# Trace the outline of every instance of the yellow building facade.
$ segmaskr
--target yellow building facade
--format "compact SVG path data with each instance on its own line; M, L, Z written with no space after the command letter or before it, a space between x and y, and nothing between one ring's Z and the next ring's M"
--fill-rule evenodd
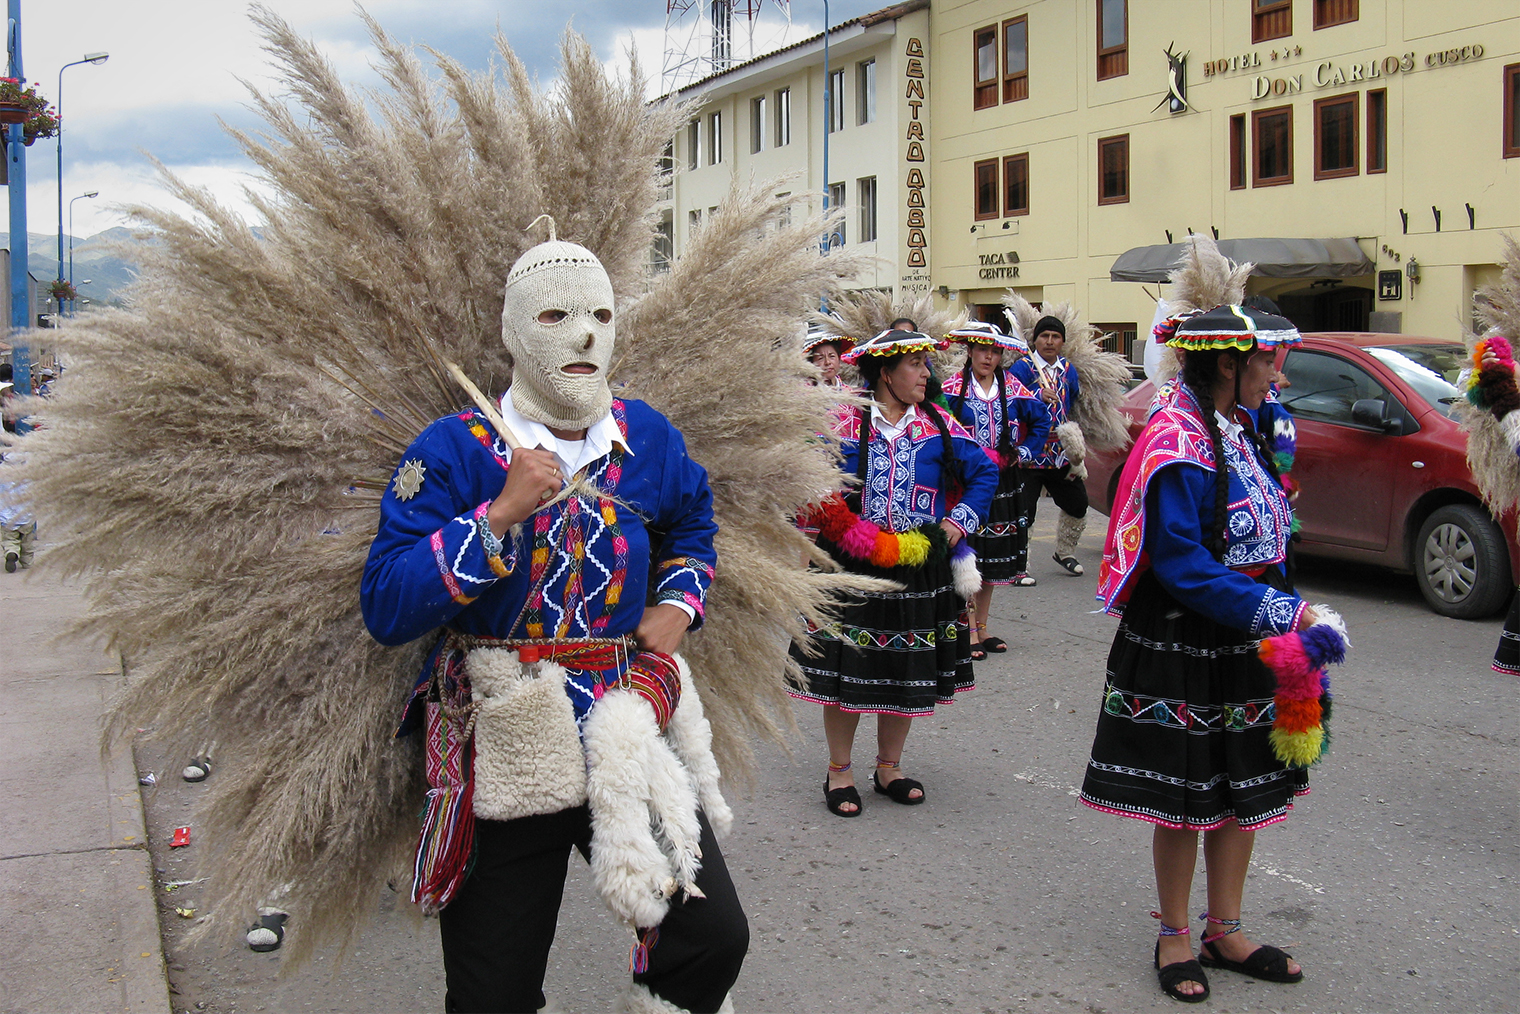
M1520 235L1520 5L1511 0L987 0L935 0L931 14L932 285L946 300L990 314L1007 286L1035 301L1073 300L1091 321L1144 337L1154 316L1156 285L1111 279L1117 261L1153 277L1158 246L1183 240L1190 231L1235 241L1238 259L1260 259L1273 274L1252 277L1249 291L1270 295L1305 330L1389 330L1450 337L1469 320L1474 289L1496 278L1501 231Z

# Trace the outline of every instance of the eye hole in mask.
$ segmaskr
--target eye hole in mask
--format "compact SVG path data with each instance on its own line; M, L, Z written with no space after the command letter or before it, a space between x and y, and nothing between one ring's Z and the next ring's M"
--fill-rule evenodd
M611 310L606 308L595 310L594 315L597 321L602 324L610 324L613 315Z
M537 319L540 324L555 324L564 320L568 315L567 311L554 309L543 310L539 315Z

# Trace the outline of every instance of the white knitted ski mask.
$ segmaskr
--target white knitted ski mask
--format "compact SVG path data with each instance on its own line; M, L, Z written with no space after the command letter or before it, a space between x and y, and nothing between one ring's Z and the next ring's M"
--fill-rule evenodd
M614 343L613 288L603 267L594 253L577 244L552 239L528 249L514 264L505 286L502 331L504 343L513 360L513 404L525 417L557 429L584 429L607 414L612 400L607 374ZM566 372L566 367L593 368L588 372Z

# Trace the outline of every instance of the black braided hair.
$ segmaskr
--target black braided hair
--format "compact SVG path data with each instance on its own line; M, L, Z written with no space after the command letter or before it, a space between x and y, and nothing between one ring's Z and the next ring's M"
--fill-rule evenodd
M1218 350L1189 351L1184 359L1183 382L1193 394L1198 403L1209 434L1215 465L1215 492L1212 524L1204 545L1216 559L1223 559L1226 546L1224 533L1228 501L1228 463L1223 451L1222 436L1215 414L1212 386L1219 374L1218 365L1222 352Z
M941 437L943 466L941 473L941 490L964 485L959 460L954 452L954 448L945 419L930 400L926 389L926 397L919 409L935 423ZM887 356L862 356L857 365L862 377L873 391L877 385L884 370L893 369L906 357L906 352ZM863 454L869 418L862 414L861 433L861 454ZM860 478L864 478L864 463L859 466Z
M998 451L1004 461L1010 460L1013 451L1011 419L1006 392L1005 369L1000 365L996 368L995 375L997 380L998 396L998 403L1001 413L1001 429L998 440Z
M961 387L953 408L955 414L960 417L964 409L969 391L969 386L972 382L972 366L968 355L967 360L963 367L961 374Z

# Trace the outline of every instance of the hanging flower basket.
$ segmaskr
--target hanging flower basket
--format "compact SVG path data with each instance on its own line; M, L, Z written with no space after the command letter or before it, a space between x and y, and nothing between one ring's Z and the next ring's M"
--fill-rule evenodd
M40 138L53 137L57 132L59 123L56 110L36 91L38 84L26 88L18 79L0 77L0 124L7 125L19 123L24 125L24 144L30 145Z
M62 279L50 282L49 290L52 297L60 303L66 300L78 300L78 292L71 283Z

